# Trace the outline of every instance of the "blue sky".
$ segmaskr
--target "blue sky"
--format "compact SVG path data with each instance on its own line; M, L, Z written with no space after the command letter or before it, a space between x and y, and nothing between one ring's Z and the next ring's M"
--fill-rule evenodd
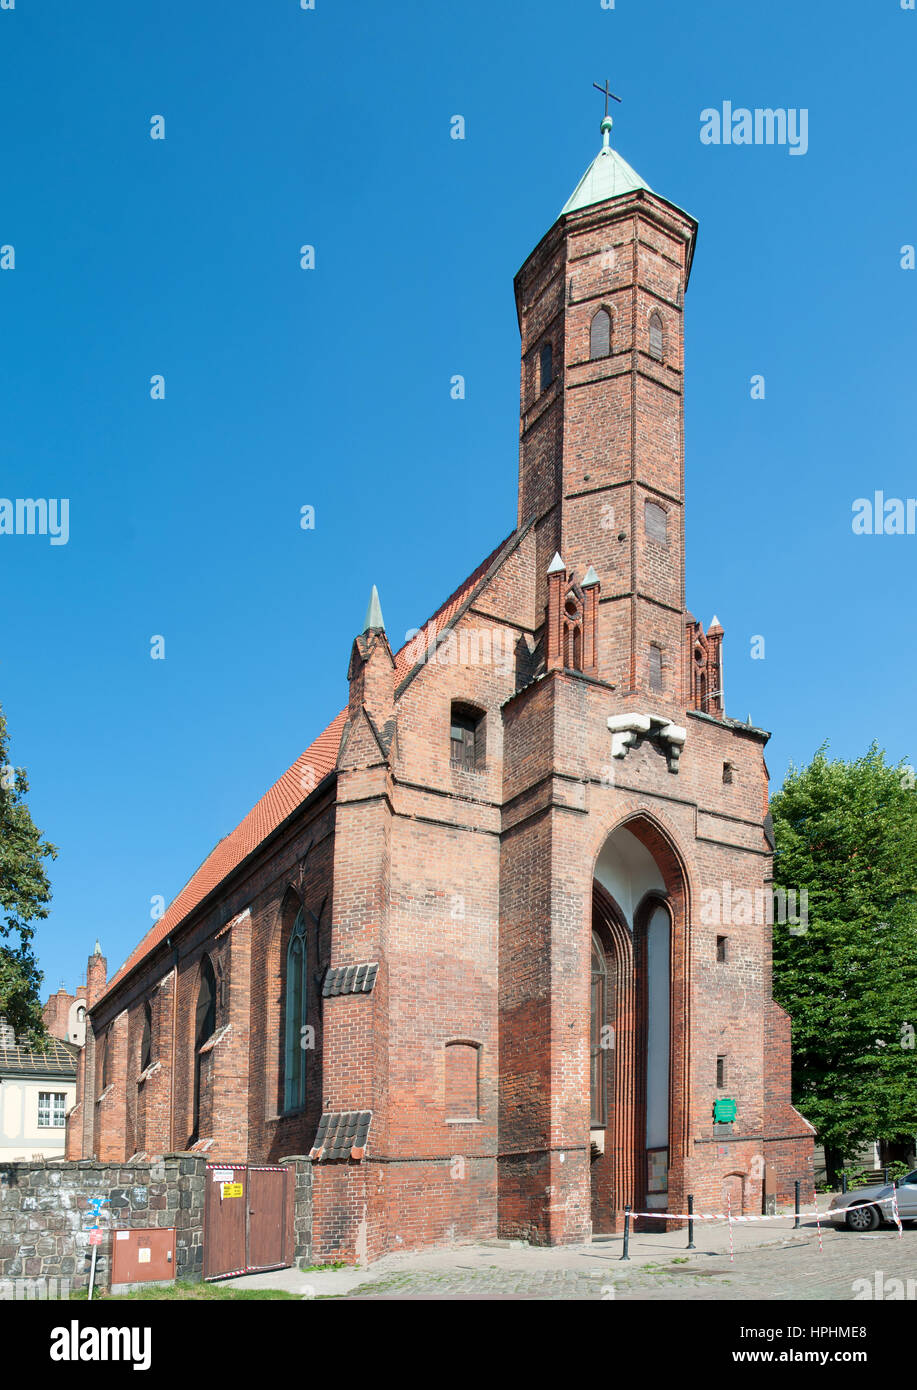
M837 755L856 756L876 737L893 758L913 759L915 536L853 536L850 508L861 495L914 496L915 273L900 269L900 247L917 241L917 192L910 141L917 16L894 0L865 3L644 0L434 4L279 0L217 3L20 0L0 14L0 245L15 246L15 270L1 272L0 496L70 498L70 541L0 536L0 699L9 720L13 760L29 769L33 817L61 851L52 868L54 907L37 940L47 989L76 984L97 935L114 970L150 923L150 897L172 898L199 863L345 702L348 650L376 581L393 645L420 623L516 522L518 344L511 280L598 151L602 100L590 85L608 76L625 103L615 108L614 145L654 188L701 221L687 310L688 606L707 624L715 611L725 627L728 712L775 730L768 756L774 786L826 738ZM809 110L809 149L701 145L701 111L732 104ZM455 487L485 503L455 523ZM316 270L299 269L301 244L316 246ZM466 376L467 399L450 399L452 374ZM316 507L315 531L299 529L302 506ZM466 140L450 139L452 115L465 116ZM751 400L750 378L765 376L766 400ZM766 637L765 660L750 659L751 637ZM150 660L153 635L165 637L166 660ZM150 140L152 116L164 116L166 140ZM165 376L165 399L150 400L152 375Z

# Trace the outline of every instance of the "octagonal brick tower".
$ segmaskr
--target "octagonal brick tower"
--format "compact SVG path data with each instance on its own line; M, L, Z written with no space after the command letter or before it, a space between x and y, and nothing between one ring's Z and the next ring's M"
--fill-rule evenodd
M697 233L697 221L652 190L610 146L611 117L602 121L603 145L553 225L516 275L515 290L522 342L519 525L536 520L538 574L544 576L556 551L581 579L591 564L603 579L597 645L598 676L627 693L648 689L652 646L662 651L663 691L677 706L683 693L684 555L683 305ZM664 547L652 540L661 528L666 535Z

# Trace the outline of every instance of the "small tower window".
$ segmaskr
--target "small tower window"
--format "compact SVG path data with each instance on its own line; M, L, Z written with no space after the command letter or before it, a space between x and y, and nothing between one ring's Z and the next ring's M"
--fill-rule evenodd
M650 356L662 362L664 353L663 324L660 314L654 311L650 318L649 325L649 346Z
M546 343L541 348L539 357L540 371L540 392L544 392L550 385L553 379L552 370L552 348L550 343Z
M724 762L722 778L724 784L731 784L733 781L733 764L729 762Z
M590 330L590 359L597 359L609 356L611 347L611 316L606 309L600 308L592 320Z
M484 719L482 714L470 707L453 703L451 714L450 744L451 754L451 765L454 769L466 771L481 771L484 765Z
M724 936L717 936L716 941L716 961L719 963L726 963L727 959L727 938Z
M652 540L663 545L667 545L667 514L664 508L655 502L647 501L645 505L645 527L647 536Z
M726 1056L717 1056L716 1063L716 1085L719 1090L726 1086Z
M649 649L649 688L654 691L661 691L663 687L662 664L662 649L656 645L651 645Z

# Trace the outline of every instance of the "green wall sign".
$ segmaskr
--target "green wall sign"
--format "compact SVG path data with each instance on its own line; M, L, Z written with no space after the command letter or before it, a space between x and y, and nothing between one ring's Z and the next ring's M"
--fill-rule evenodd
M727 1098L721 1098L714 1101L713 1115L714 1121L718 1123L726 1123L734 1121L736 1118L737 1108L735 1099Z

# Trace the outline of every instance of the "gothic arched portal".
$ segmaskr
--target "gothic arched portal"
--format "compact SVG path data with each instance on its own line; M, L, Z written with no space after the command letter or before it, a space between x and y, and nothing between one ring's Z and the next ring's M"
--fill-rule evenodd
M615 1230L625 1204L642 1211L670 1209L673 1166L679 1167L683 1152L683 1068L679 1051L686 1033L678 1010L683 1010L684 878L677 855L664 834L646 817L619 826L605 841L595 864L592 903L592 980L590 994L590 1125L592 1222L595 1234ZM596 1038L606 1053L600 1062L595 1057Z

